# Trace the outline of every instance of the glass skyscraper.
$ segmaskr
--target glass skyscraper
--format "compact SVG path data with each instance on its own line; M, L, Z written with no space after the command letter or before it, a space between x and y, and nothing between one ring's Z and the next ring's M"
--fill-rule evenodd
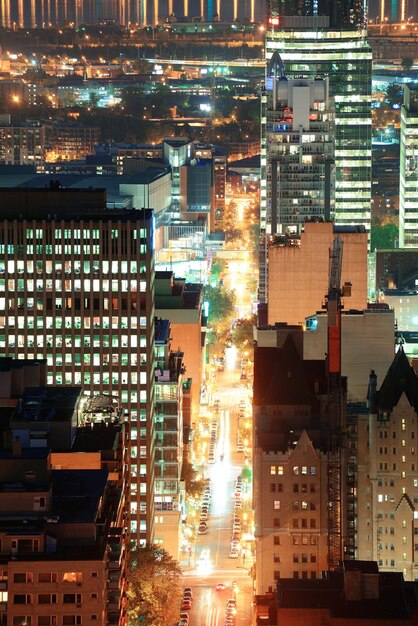
M365 22L366 8L363 3L338 3L335 11L329 2L301 2L288 0L281 2L271 0L268 6L268 30L266 34L266 62L267 68L274 54L280 59L281 78L329 78L329 96L333 98L335 111L335 142L334 146L335 174L335 209L333 217L339 225L363 225L370 230L371 182L371 76L372 54L366 35ZM270 106L266 100L262 107L261 164L261 197L260 224L262 236L260 252L260 302L266 302L266 250L268 237L275 234L272 230L267 188L271 183L269 156L269 146L266 140L266 107Z

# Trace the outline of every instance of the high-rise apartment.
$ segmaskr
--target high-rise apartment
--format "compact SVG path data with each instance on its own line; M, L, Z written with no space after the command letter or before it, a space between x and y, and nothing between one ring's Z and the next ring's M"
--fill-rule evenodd
M266 59L268 68L275 54L281 73L289 79L303 77L308 78L329 77L329 95L334 99L335 113L335 140L334 149L335 171L335 202L334 219L339 224L363 224L368 231L370 227L371 182L371 71L372 53L366 37L366 2L318 2L300 3L296 1L282 2L271 0L268 4L268 30L266 34ZM274 234L267 201L270 182L267 175L267 157L266 139L262 135L261 158L261 196L260 219L261 235L259 300L266 302L266 279L267 269L266 248L269 235ZM262 119L262 129L266 124L266 118Z
M405 85L404 92L404 101L401 111L400 165L399 223L399 247L418 247L418 189L417 185L418 177L418 157L417 153L418 141L418 88L413 85Z
M73 190L55 188L51 189L0 189L1 218L0 241L0 356L35 359L47 358L48 384L61 385L82 385L87 394L110 394L118 397L130 421L129 462L129 488L130 530L133 537L143 542L152 540L154 528L154 222L152 210L107 210L105 194L102 190Z
M306 220L312 217L329 219L333 208L333 194L334 178L332 174L333 152L334 148L331 106L328 95L328 79L302 79L280 80L277 76L278 55L273 55L274 72L266 79L266 89L262 98L263 110L263 121L262 140L266 155L266 219L271 223L271 233L283 232L289 229L297 231L299 226Z

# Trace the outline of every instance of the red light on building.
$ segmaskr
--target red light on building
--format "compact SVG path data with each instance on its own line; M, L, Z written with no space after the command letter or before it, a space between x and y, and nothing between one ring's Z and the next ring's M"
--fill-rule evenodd
M278 17L269 17L268 20L269 25L274 26L279 26L280 24L280 18Z

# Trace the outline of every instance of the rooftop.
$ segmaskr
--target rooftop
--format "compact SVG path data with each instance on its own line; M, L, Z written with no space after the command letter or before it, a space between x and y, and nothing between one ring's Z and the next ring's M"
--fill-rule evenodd
M18 403L11 419L12 423L17 421L32 422L69 422L71 421L82 391L82 387L34 387L25 389L21 398Z

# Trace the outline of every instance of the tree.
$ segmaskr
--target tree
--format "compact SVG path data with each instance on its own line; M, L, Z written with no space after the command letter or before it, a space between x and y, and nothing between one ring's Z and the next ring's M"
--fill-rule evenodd
M194 497L201 497L204 488L204 484L203 479L199 480L196 480L196 474L191 463L188 459L184 459L183 463L182 472L182 477L185 483L185 490L188 495Z
M392 83L387 86L386 92L386 101L391 107L394 105L401 105L403 101L403 88L396 83Z
M398 226L393 223L387 223L383 225L379 223L371 225L371 250L373 251L377 249L391 249L395 247L395 241L399 235L398 230Z
M232 340L235 346L240 350L245 350L251 348L253 345L253 328L256 323L255 316L253 316L249 319L245 319L235 325L232 337Z
M410 70L412 66L414 63L414 59L410 57L404 57L406 58L402 58L401 63L405 71L406 70Z
M209 321L217 323L224 321L233 314L235 303L235 292L219 287L206 286L205 291L205 298L209 303Z
M143 547L137 547L130 550L128 558L129 578L128 601L128 626L136 626L140 624L147 626L171 626L178 620L178 616L181 597L180 585L182 573L179 563L163 549L153 544Z
M92 108L97 108L100 99L99 95L95 92L90 92L89 99L89 106Z

